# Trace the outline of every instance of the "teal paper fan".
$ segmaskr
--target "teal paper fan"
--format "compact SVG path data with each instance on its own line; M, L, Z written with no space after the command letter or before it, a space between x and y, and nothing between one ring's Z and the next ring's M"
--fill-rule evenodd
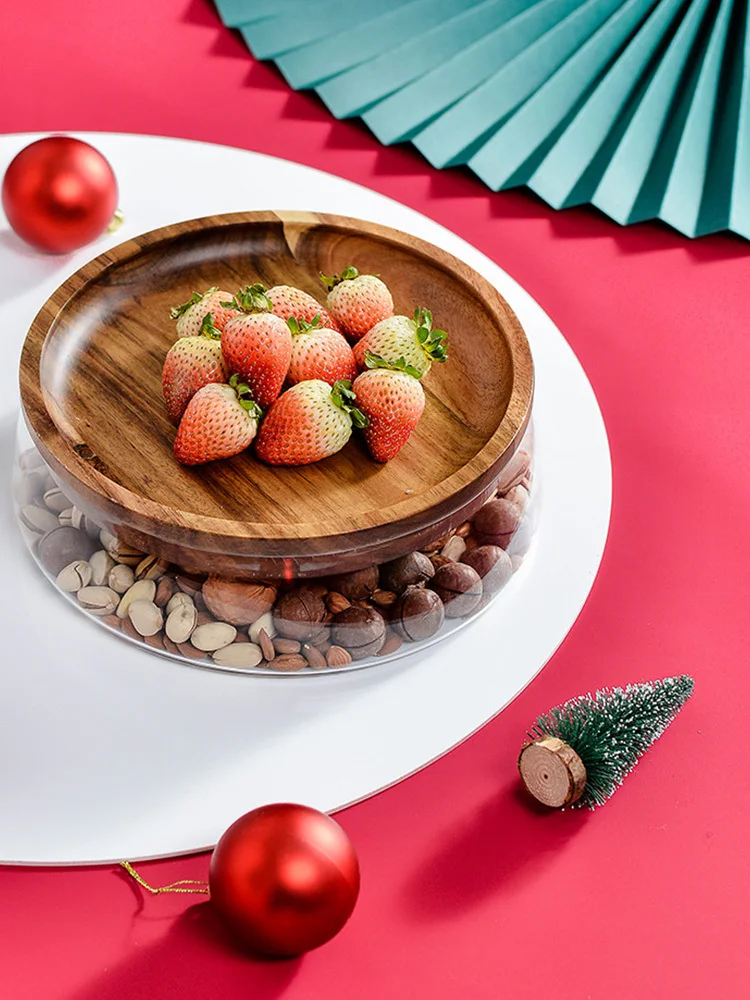
M591 204L621 224L659 218L690 238L726 229L750 240L750 30L747 0L367 0L215 0L225 24L239 29L256 58L273 60L293 89L314 89L336 118L360 117L383 144L410 141L436 168L465 165L493 191L526 185L554 208Z

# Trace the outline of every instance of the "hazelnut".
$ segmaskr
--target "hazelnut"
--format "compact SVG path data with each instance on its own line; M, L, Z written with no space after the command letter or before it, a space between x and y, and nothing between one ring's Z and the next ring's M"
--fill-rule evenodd
M305 587L287 592L278 599L273 614L274 625L281 636L303 642L308 640L318 633L326 612L326 608L322 598Z
M380 568L380 584L383 590L394 592L398 595L403 594L408 587L420 586L426 583L434 575L434 568L429 558L421 552L416 551L408 554L390 562L383 564Z
M328 581L330 590L341 594L350 601L359 600L367 598L378 588L379 576L378 566L372 566L349 573L335 576Z
M491 501L479 509L474 518L474 529L479 538L480 544L488 544L497 545L503 549L507 548L521 521L522 513L518 506L509 500L503 499L497 499Z
M382 615L374 608L352 607L337 614L333 620L332 644L345 647L351 654L354 659L361 659L377 653L385 643L386 627Z
M211 577L203 583L202 596L209 611L219 619L236 626L252 625L263 613L269 612L276 598L277 591L273 586L263 583L226 580L218 577Z
M434 636L444 623L445 613L443 603L437 591L411 587L394 606L391 622L393 628L398 635L410 641L420 641Z
M485 593L498 591L507 583L513 572L511 557L501 547L494 545L483 545L464 553L461 562L472 567L483 581L483 588Z
M42 565L51 575L56 576L67 566L73 562L86 561L94 554L98 547L86 533L69 526L57 526L46 532L40 540L37 552Z
M481 601L483 590L482 582L477 572L469 565L462 563L450 563L437 570L429 586L441 597L445 607L445 613L447 617L452 618L464 617L474 611Z

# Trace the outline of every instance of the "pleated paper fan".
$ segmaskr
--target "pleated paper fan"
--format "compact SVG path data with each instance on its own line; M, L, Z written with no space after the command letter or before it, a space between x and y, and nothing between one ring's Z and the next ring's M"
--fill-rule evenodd
M690 237L727 229L750 240L750 29L747 0L367 0L215 0L225 24L239 29L255 57L273 60L293 89L314 89L336 118L359 116L383 144L409 141L437 168L466 165L492 190L526 186L555 208L591 204L622 225L657 218Z

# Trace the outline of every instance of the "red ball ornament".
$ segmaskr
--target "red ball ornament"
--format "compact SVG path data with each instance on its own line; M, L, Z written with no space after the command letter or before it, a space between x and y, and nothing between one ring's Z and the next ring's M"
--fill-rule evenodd
M347 835L335 821L317 810L297 804L274 804L255 809L234 822L219 840L210 862L209 882L211 901L220 916L244 944L265 955L294 956L318 947L338 933L350 917L358 896L360 879L358 859Z
M52 136L32 143L17 154L6 171L2 186L2 203L10 225L20 237L37 249L52 253L67 253L86 245L102 234L112 221L117 206L118 190L114 173L109 163L100 152L86 142L68 136Z

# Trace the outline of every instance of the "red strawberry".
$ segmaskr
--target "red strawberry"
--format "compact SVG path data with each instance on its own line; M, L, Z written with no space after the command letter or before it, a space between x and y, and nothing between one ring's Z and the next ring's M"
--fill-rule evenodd
M432 312L423 308L417 308L412 319L405 316L393 316L378 323L354 346L354 353L360 370L366 367L366 355L368 351L392 364L397 364L401 361L415 369L419 378L427 374L433 361L442 363L447 360L447 335L444 331L432 329Z
M266 295L271 303L271 311L276 315L286 320L292 317L311 323L316 315L320 316L322 327L332 329L340 332L340 327L332 315L310 294L292 286L284 285L277 285L267 290Z
M341 380L351 381L357 374L357 368L352 350L343 335L337 331L320 326L320 316L318 314L310 323L292 317L286 321L292 334L292 352L288 380L293 384L308 380L319 379L332 385Z
M174 444L174 456L182 465L197 465L236 455L248 447L256 435L261 410L253 400L248 386L239 382L237 376L233 374L229 384L208 384L199 389L188 404L179 426Z
M339 275L328 277L321 274L321 280L329 290L326 303L328 309L340 325L342 330L353 339L357 340L365 334L378 322L392 315L394 308L391 294L386 285L378 277L371 275L360 275L356 268L349 266Z
M204 317L210 312L213 316L213 323L221 333L229 319L238 314L238 310L225 304L234 298L231 294L221 290L214 286L202 294L194 292L191 299L187 302L180 306L172 308L171 317L177 320L176 327L178 337L195 336L199 334Z
M273 465L302 465L316 462L336 453L347 443L351 434L353 422L362 427L366 421L362 413L354 406L355 398L350 382L342 381L332 387L323 381L315 379L299 383L286 391L271 407L262 423L256 444L256 453L261 460Z
M167 353L162 372L162 389L168 413L173 422L178 422L190 400L200 388L208 384L228 382L229 373L222 354L219 331L213 326L212 314L208 313L204 318L199 336L180 337Z
M368 352L367 359L368 370L358 376L353 387L359 405L369 420L364 430L365 440L374 460L386 463L397 455L417 425L425 406L424 392L415 369L404 363L396 366L390 366L380 358Z
M248 286L238 294L235 300L242 312L228 322L222 336L222 350L229 369L238 374L249 385L255 399L262 408L268 407L279 395L289 370L292 350L292 338L289 328L283 319L269 312L270 303L263 291L263 285Z

